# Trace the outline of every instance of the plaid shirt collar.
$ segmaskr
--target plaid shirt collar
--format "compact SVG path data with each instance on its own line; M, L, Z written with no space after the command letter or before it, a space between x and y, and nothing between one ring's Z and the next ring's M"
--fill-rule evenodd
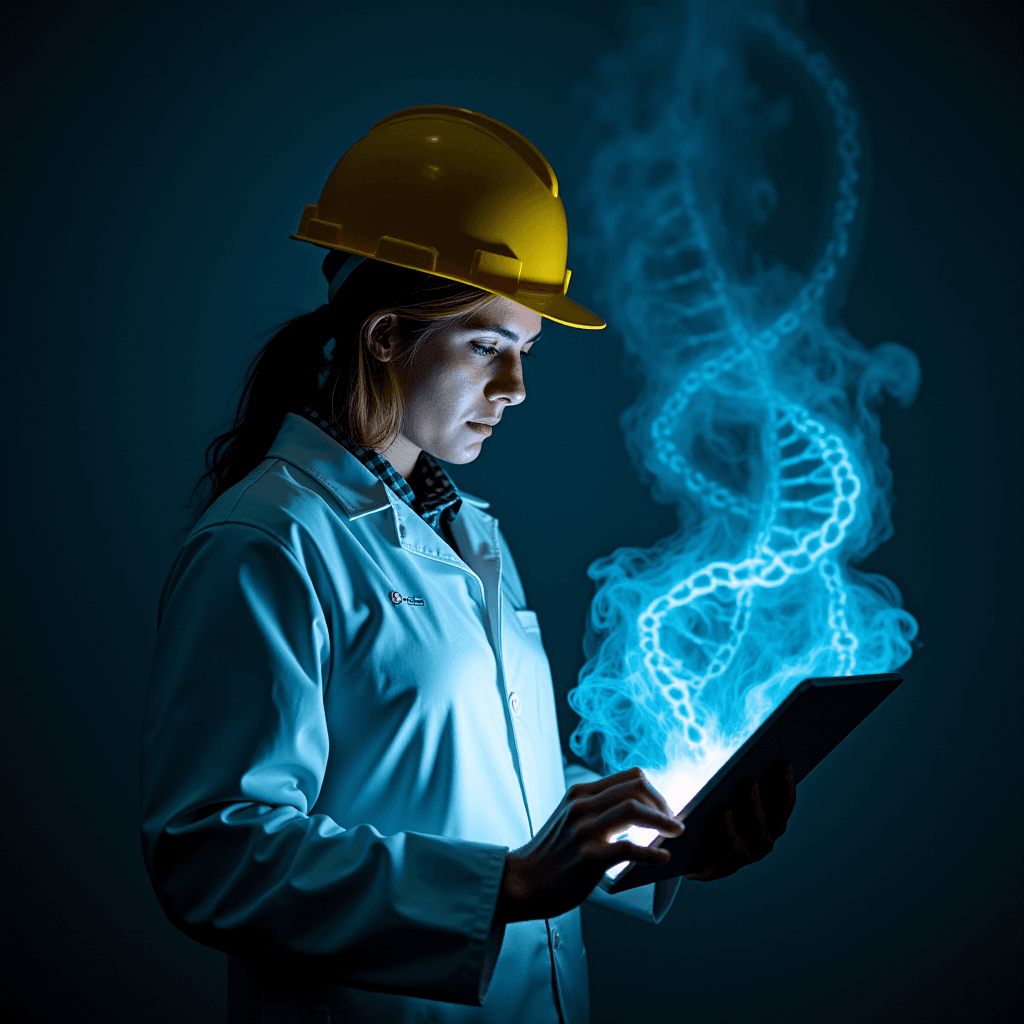
M315 425L344 447L446 540L445 530L450 528L461 508L462 500L446 472L437 461L425 451L421 452L413 471L411 482L407 482L388 461L373 449L356 446L327 419L318 408L310 405L303 408L303 415Z

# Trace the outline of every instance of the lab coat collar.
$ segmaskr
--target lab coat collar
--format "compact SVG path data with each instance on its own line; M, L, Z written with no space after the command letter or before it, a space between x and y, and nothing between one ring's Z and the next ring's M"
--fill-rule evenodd
M268 459L279 459L296 467L316 480L335 497L350 521L391 507L387 486L343 447L305 418L289 412L267 455Z
M350 452L304 417L288 412L267 457L281 459L311 476L335 497L350 521L400 505L403 511L415 516L414 512ZM486 519L491 519L483 511L490 503L457 489L461 497Z

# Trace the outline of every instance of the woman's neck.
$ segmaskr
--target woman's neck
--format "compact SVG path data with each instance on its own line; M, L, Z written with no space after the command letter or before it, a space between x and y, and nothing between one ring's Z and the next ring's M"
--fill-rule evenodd
M411 477L417 461L423 450L403 435L399 433L393 441L385 447L376 449L379 454L386 459L401 476L408 482Z

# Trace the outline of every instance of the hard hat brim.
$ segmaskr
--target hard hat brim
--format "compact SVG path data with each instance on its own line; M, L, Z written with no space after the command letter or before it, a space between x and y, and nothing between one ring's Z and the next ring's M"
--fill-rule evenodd
M520 291L512 294L496 292L492 294L500 294L554 322L577 329L598 330L607 327L606 322L581 305L561 294L553 294L533 293Z
M605 321L581 305L559 292L538 292L521 289L513 292L486 287L479 281L429 270L423 267L391 260L384 260L390 265L399 266L449 280L456 281L472 288L509 299L557 323L577 329L600 330L607 326ZM288 236L293 239L312 243L318 247L351 253L367 259L376 259L373 255L348 246L327 244L320 240L297 233Z

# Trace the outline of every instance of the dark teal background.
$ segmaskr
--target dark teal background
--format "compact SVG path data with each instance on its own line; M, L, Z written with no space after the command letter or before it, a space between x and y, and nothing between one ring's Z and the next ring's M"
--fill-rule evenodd
M582 222L578 196L587 161L576 93L603 53L629 36L623 3L412 4L62 4L20 1L3 5L2 93L4 546L2 637L3 1016L19 1021L224 1021L225 959L178 934L163 918L144 873L137 836L137 739L158 594L206 442L225 421L243 363L266 326L323 301L318 251L287 239L341 152L384 113L433 101L477 108L511 123L538 143L559 173L572 225ZM919 353L925 378L916 404L883 414L897 490L896 535L869 563L895 580L923 629L904 687L803 785L789 831L769 859L715 885L686 884L666 922L656 929L596 910L586 910L595 1024L646 1019L697 1022L1012 1021L1021 1011L1021 623L1022 73L1020 3L812 1L807 22L842 64L859 97L872 143L873 184L862 251L841 317L867 345L897 340ZM586 334L549 325L528 372L529 403L509 416L479 462L454 474L462 485L493 500L545 629L566 736L573 723L564 698L581 663L582 626L592 591L585 566L620 545L648 544L673 529L673 511L652 503L630 467L616 419L633 394L615 330ZM575 231L573 296L597 304Z

